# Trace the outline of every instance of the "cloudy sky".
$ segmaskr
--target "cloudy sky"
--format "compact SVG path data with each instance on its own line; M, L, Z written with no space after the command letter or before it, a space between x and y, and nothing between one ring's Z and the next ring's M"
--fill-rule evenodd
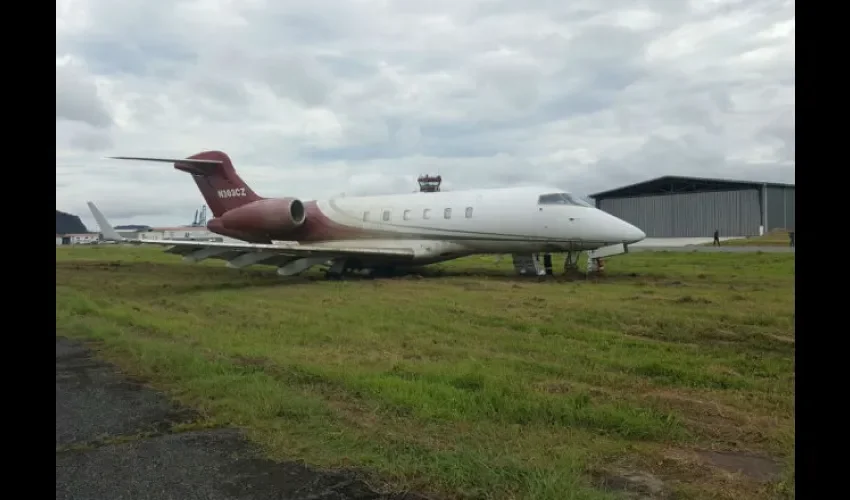
M665 174L795 182L795 4L784 0L131 0L57 0L56 13L56 208L80 215L91 230L96 228L84 203L93 199L114 223L187 224L203 201L190 177L164 164L102 160L108 155L146 155L184 157L208 148L228 152L240 174L260 195L314 197L414 191L418 173L441 173L447 189L546 183L583 195Z

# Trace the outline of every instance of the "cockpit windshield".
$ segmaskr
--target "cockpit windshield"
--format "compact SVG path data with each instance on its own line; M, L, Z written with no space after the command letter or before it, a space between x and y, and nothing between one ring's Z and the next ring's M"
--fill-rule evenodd
M545 194L540 196L538 202L539 205L567 205L588 207L592 206L579 198L568 193L554 193L550 194Z

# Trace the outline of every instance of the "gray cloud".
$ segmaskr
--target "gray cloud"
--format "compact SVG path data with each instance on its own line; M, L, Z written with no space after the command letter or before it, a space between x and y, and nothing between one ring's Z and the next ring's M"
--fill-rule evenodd
M89 152L94 152L106 150L112 147L113 143L109 135L101 132L87 131L83 131L73 136L70 140L71 147Z
M57 121L61 119L86 123L94 127L109 127L112 123L112 118L104 103L99 95L98 90L91 78L80 68L70 65L63 65L56 68L56 117Z
M292 100L296 103L309 107L315 107L324 104L328 98L332 88L332 77L315 58L302 54L296 54L276 53L260 59L255 64L261 68L260 75L278 97Z
M417 173L441 173L450 189L536 183L553 184L581 195L661 175L695 175L793 182L795 150L794 3L782 0L756 0L690 4L671 0L650 0L638 3L615 0L576 1L360 2L317 0L222 2L174 0L110 2L106 0L61 0L57 5L57 207L86 217L85 200L94 199L118 222L184 223L203 201L190 178L164 165L123 165L99 159L108 154L188 155L206 148L228 151L242 176L262 194L312 197L412 191ZM86 127L110 128L108 135Z

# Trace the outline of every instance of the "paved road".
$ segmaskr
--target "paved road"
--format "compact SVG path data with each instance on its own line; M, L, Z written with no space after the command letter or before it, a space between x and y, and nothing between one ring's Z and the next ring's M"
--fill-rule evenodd
M89 351L76 342L56 337L56 498L64 500L117 500L122 499L145 500L263 500L270 499L283 500L414 500L423 498L412 495L378 495L351 474L315 471L298 464L277 463L261 458L254 447L234 429L174 432L173 424L190 423L197 418L192 412L174 406L163 396L123 377L111 366L92 358Z
M758 252L769 253L795 253L795 247L781 246L704 246L695 246L633 246L629 247L629 252L645 252L649 251L656 252L664 251L675 252L692 252L737 253L754 253Z

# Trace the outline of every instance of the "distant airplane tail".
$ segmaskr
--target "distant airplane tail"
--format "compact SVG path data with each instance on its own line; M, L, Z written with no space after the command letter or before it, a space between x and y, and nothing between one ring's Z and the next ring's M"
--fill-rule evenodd
M224 213L249 203L263 199L254 192L237 174L228 155L220 151L204 151L183 159L154 158L142 157L110 157L116 159L173 163L175 168L191 174L206 202L215 217L221 217Z
M104 240L109 241L122 241L126 239L119 234L115 230L91 200L87 204L100 229L100 232Z

